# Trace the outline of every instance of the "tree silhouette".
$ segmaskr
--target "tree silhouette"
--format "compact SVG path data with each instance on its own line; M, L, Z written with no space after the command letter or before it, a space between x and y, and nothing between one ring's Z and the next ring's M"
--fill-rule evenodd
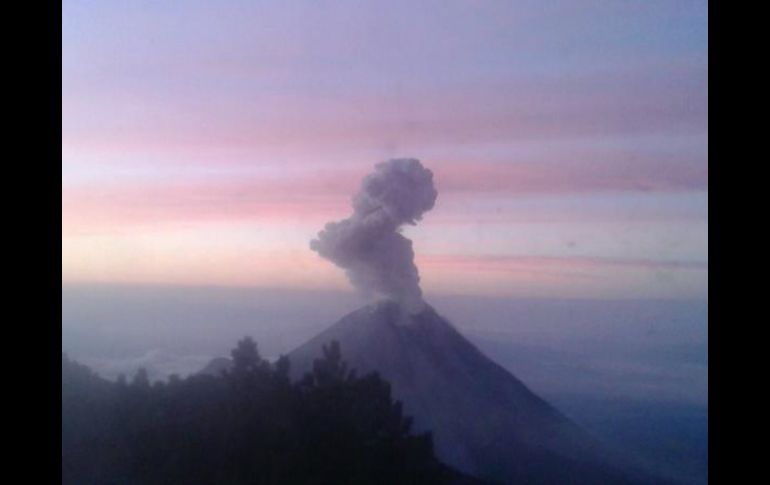
M231 352L233 363L233 371L243 373L255 372L260 366L261 368L262 360L259 354L256 342L250 337L245 337L237 343L237 347Z
M312 376L316 386L322 386L354 381L356 376L355 371L348 371L348 367L346 362L342 360L342 356L340 346L338 341L334 340L328 345L322 345L323 358L314 359Z
M149 379L148 374L145 368L139 368L135 374L131 384L133 387L141 389L146 389L150 387L150 383Z
M146 370L140 368L129 385L108 382L62 355L62 484L147 485L176 483L193 485L216 484L241 485L272 484L324 485L329 484L418 484L449 483L459 476L434 459L430 434L411 434L411 419L403 415L401 404L392 400L389 384L374 373L358 378L345 362L337 341L323 347L323 355L314 362L313 369L296 385L289 380L290 361L286 356L271 364L260 357L256 343L249 337L240 340L232 351L233 371L218 376L196 375L185 378L174 376L166 382L150 383Z

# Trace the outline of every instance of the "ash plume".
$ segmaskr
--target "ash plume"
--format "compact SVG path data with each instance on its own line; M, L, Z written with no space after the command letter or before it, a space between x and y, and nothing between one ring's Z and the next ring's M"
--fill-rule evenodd
M423 214L434 206L437 195L433 182L433 174L416 159L393 159L376 165L374 172L364 178L358 193L352 199L353 214L346 219L336 222L329 222L310 244L312 250L345 270L352 285L364 294L380 296L395 300L409 313L418 313L424 306L411 241L399 232L404 223L413 225L420 220Z

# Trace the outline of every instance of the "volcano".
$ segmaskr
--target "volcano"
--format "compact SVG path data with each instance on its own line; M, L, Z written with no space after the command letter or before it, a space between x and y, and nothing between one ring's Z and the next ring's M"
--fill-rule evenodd
M335 340L339 342L344 360L360 374L376 372L391 383L394 398L402 401L405 413L413 417L415 432L432 431L436 456L445 463L467 474L497 483L559 484L624 484L659 483L641 472L633 471L610 450L605 449L590 435L525 386L519 379L484 355L428 304L419 314L410 315L393 301L381 301L354 311L289 354L293 379L298 379L312 368L313 361L321 355L323 346Z

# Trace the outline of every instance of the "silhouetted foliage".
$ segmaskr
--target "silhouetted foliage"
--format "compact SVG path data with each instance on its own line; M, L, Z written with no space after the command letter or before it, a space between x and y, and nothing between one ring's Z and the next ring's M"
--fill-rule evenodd
M62 484L113 484L118 485L195 484L411 484L454 483L460 476L434 459L430 434L411 434L411 419L403 416L400 402L393 402L389 384L374 373L359 378L344 362L338 342L325 346L311 373L294 385L289 378L290 361L284 356L272 365L260 357L255 341L245 337L232 352L233 369L218 376L194 375L183 379L173 375L167 382L150 383L146 371L141 369L127 385L125 378L115 384L102 379L85 367L62 356Z

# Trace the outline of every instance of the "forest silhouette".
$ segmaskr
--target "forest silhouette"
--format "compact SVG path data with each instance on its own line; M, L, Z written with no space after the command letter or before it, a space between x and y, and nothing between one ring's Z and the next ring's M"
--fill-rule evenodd
M141 368L129 382L122 376L115 383L101 378L87 367L62 355L62 483L103 485L202 484L254 485L259 484L430 484L480 483L449 468L434 458L431 433L413 433L411 418L403 415L401 402L392 399L390 385L376 373L359 376L343 362L340 345L335 341L323 347L323 355L314 362L313 369L297 382L289 380L290 361L285 355L272 364L260 356L255 341L246 336L231 353L233 366L217 375L195 374L185 378L174 376L165 381L150 382L147 372Z

